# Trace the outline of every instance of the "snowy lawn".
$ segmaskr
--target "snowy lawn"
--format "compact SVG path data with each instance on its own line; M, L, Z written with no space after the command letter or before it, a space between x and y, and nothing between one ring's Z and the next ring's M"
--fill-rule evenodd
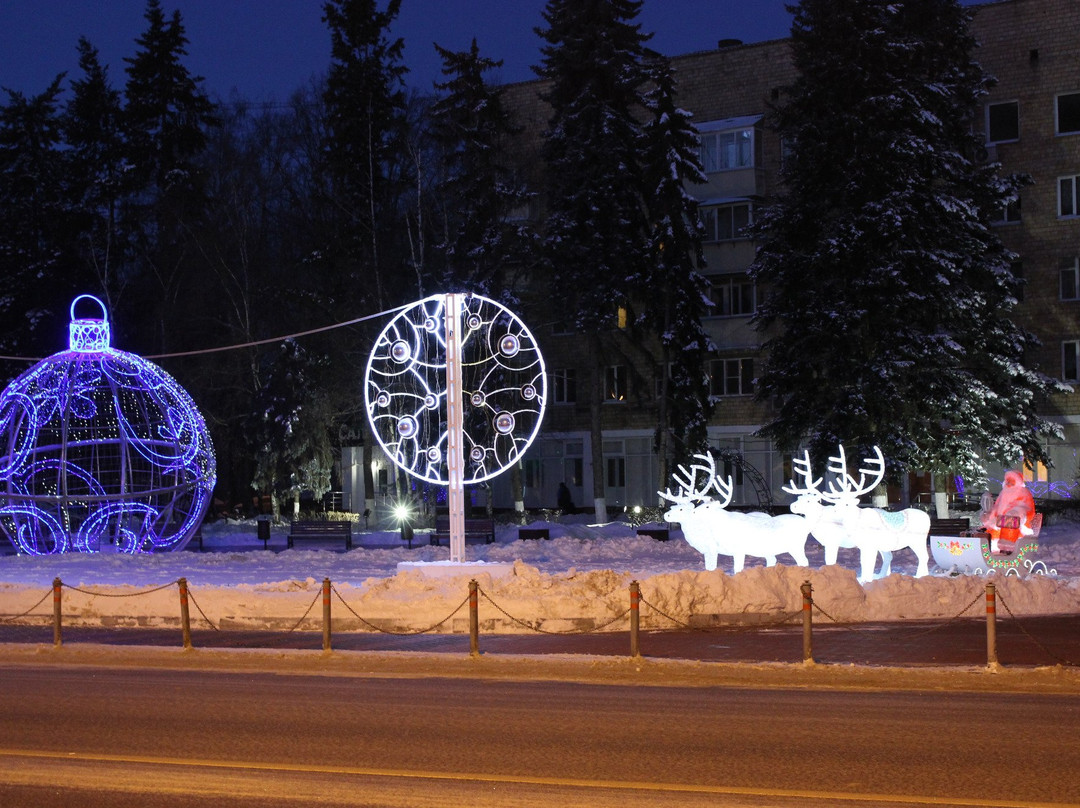
M636 535L635 528L619 522L593 527L580 517L568 523L533 523L550 530L551 540L517 540L517 526L498 526L496 543L467 545L466 561L511 564L510 573L493 575L481 565L458 576L434 577L414 570L397 572L397 563L446 561L449 548L429 546L426 534L417 532L411 551L395 532L354 530L354 550L344 553L343 542L328 542L317 549L285 549L287 525L274 525L269 550L264 550L253 521L220 521L204 527L204 553L194 543L185 551L157 555L77 554L48 557L0 555L0 615L20 615L37 604L57 576L64 582L63 610L65 623L158 625L178 620L178 587L166 585L186 577L197 607L217 624L258 627L297 621L319 596L323 579L329 577L342 601L360 617L392 630L424 629L442 620L464 602L470 577L476 579L486 596L511 615L553 631L606 625L629 608L629 582L639 580L646 605L641 608L642 628L672 628L652 607L683 622L768 620L797 612L801 606L800 583L811 581L816 605L837 621L850 622L981 616L985 577L948 575L931 563L931 575L914 580L915 556L907 549L894 555L894 574L862 586L856 581L857 550L841 550L837 566L823 567L823 550L812 538L806 542L810 568L797 567L787 555L769 569L758 559L748 558L747 569L732 577L730 559L722 557L717 572L705 572L702 557L675 533L667 543ZM1015 615L1080 613L1080 522L1062 521L1043 529L1038 557L1057 575L994 576L1002 602ZM482 599L479 612L486 631L526 632ZM440 630L464 631L468 613L462 610ZM31 611L42 619L52 614L50 597ZM353 618L339 600L334 599L334 619ZM626 630L625 618L611 623L611 630ZM312 621L322 618L318 603L308 615Z

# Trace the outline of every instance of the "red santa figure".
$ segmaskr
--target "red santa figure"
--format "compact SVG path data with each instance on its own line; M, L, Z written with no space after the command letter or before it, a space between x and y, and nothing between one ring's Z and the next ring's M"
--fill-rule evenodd
M991 510L982 514L981 521L984 528L991 536L991 552L1010 554L1015 548L1015 542L1020 538L1034 534L1033 522L1035 515L1035 505L1033 496L1026 486L1022 475L1015 471L1006 471L1004 479L1004 485Z

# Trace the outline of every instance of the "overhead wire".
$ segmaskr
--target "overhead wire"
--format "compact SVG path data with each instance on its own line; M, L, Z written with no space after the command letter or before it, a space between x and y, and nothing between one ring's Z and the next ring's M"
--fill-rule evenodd
M165 359L209 354L281 342L354 325L362 322L387 316L410 307L415 304L409 303L376 313L329 325L290 334L218 347L177 352L148 355L143 358L152 359ZM0 355L0 360L27 362L34 362L39 361L45 357L25 357Z

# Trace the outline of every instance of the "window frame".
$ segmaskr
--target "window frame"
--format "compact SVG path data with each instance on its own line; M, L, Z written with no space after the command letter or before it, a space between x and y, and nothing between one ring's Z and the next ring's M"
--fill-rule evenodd
M1073 340L1063 340L1061 344L1061 377L1063 381L1075 383L1080 381L1080 339Z
M733 273L724 275L706 276L710 286L709 295L714 305L706 316L713 317L733 318L740 317L751 317L756 314L757 298L757 290L756 283L745 273ZM742 310L743 294L748 287L750 297L749 310ZM739 311L735 311L732 304L735 300L739 300ZM735 296L734 291L737 286L739 290L739 295ZM720 297L714 292L721 292Z
M628 383L629 379L627 365L607 365L604 370L604 403L613 404L621 404L626 402L629 397Z
M714 174L750 168L757 166L757 153L759 137L756 125L744 125L707 131L698 133L698 154L704 174ZM729 152L735 158L731 161L725 160L722 156ZM731 143L721 145L720 139L731 137ZM740 141L740 135L747 136L745 141Z
M708 244L716 244L737 241L748 240L752 238L744 232L746 228L753 224L753 203L748 200L744 201L716 204L699 204L699 216L705 231L703 243ZM720 237L720 224L722 210L730 219L730 226L725 230L731 234ZM736 225L735 209L745 208L745 223Z
M1062 175L1057 178L1057 192L1058 196L1057 207L1058 219L1071 219L1080 217L1080 184L1080 174ZM1065 212L1064 203L1068 195L1069 212ZM1066 195L1065 188L1067 182L1070 190Z
M709 393L711 398L716 398L742 396L751 396L755 393L753 362L755 358L747 356L738 357L724 357L711 360L709 367ZM732 389L728 382L736 382L738 390Z
M551 386L551 400L553 404L562 405L572 405L577 403L577 381L576 368L555 368L549 371L549 379Z
M1016 99L1007 101L993 102L985 105L985 122L986 144L992 144L1018 142L1020 139L1020 118L1019 103ZM991 110L998 108L1009 107L1010 106L1015 109L1015 136L1007 137L994 137L992 132L991 117Z
M1064 263L1059 267L1059 300L1064 301L1076 301L1080 300L1080 257L1074 257L1071 265ZM1066 294L1066 276L1070 279L1072 293L1068 297Z
M1058 136L1066 136L1080 134L1080 90L1063 93L1059 93L1055 95L1054 104L1054 116L1055 134ZM1076 110L1069 109L1069 114L1076 117L1075 124L1075 128L1071 128L1066 130L1062 130L1061 117L1061 98L1075 98Z

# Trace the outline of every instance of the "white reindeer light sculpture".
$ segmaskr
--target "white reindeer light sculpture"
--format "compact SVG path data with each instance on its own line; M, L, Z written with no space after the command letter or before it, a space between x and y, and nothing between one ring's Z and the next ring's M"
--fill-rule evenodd
M673 476L680 489L679 494L672 494L668 489L658 495L674 504L664 515L665 520L680 523L686 542L703 554L706 571L716 570L720 554L733 558L733 575L744 568L746 556L765 558L767 566L775 565L777 555L788 553L800 567L809 565L804 549L808 533L806 520L802 517L788 514L774 517L762 512L741 513L724 510L732 498L733 486L730 476L724 483L716 476L714 460L711 455L694 455L707 465L692 464L689 471L681 464ZM706 479L701 488L697 486L697 472L704 472ZM714 488L722 500L714 500L708 493Z
M797 486L793 479L783 490L798 497L790 507L792 511L807 517L809 531L825 549L825 561L827 565L835 564L839 548L857 547L860 552L860 582L874 580L877 554L882 556L881 578L891 573L892 552L907 547L914 552L919 562L915 577L927 576L929 553L927 547L930 518L925 512L912 508L896 512L860 507L858 498L874 490L884 477L885 465L880 449L874 448L875 456L865 461L858 471L858 481L848 472L844 449L840 445L837 455L830 457L827 471L834 476L825 492L820 490L821 479L813 479L808 452L804 452L803 458L794 460L795 472L806 480L804 486Z

